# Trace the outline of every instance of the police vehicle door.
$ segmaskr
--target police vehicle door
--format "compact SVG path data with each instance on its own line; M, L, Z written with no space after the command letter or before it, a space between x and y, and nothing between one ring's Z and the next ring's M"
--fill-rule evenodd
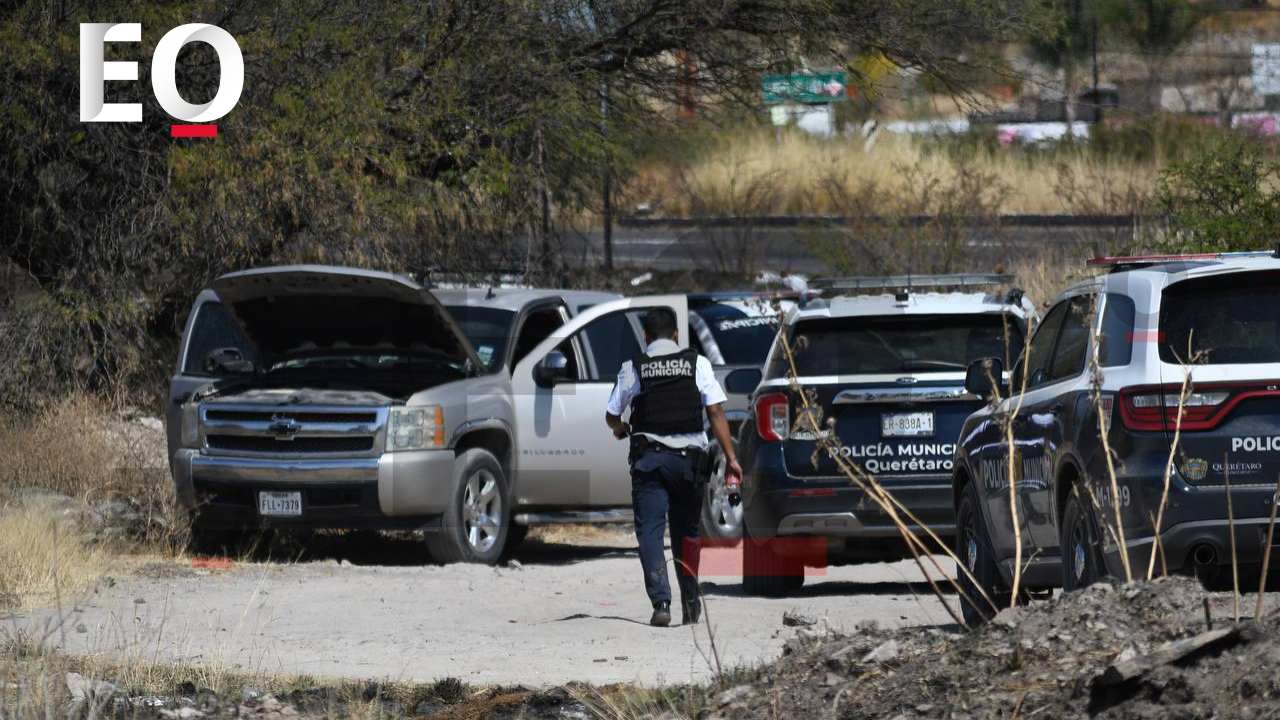
M1010 378L1010 396L1002 401L995 415L998 438L983 451L983 484L988 516L992 529L993 551L1000 558L1014 557L1015 551L1009 489L1009 447L1004 428L1011 422L1014 446L1013 475L1016 491L1019 526L1024 559L1034 546L1029 526L1028 482L1035 484L1038 476L1034 473L1028 478L1026 469L1039 467L1043 453L1043 435L1032 422L1032 407L1043 401L1045 394L1042 389L1048 382L1053 349L1068 308L1064 302L1051 309L1037 329L1026 352L1019 360Z
M593 306L553 333L516 364L511 374L518 430L516 503L523 506L586 507L624 507L631 504L627 442L615 439L603 419L621 364L643 350L637 319L648 309L663 306L671 308L677 316L681 346L688 346L687 304L683 295L628 298ZM565 371L550 371L547 367L560 364L558 353L562 353L568 365Z
M1076 405L1089 402L1088 352L1091 334L1089 324L1093 319L1094 294L1076 295L1062 302L1065 310L1043 382L1026 393L1019 418L1015 422L1015 437L1022 453L1020 494L1028 528L1036 548L1045 556L1057 555L1059 539L1053 496L1054 478L1069 439L1064 431L1064 422L1074 417L1093 415L1087 404Z

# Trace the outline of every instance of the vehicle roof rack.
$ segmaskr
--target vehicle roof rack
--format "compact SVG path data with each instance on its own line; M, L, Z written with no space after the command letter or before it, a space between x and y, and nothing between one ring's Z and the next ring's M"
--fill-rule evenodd
M1273 251L1245 251L1179 254L1167 254L1124 256L1110 256L1096 257L1086 261L1086 267L1097 268L1108 268L1113 271L1173 262L1229 259L1234 258L1261 257L1280 257L1280 249Z
M958 274L866 276L856 276L814 279L809 284L811 289L832 290L912 289L921 288L956 287L963 288L1010 284L1016 280L1016 276L1011 274L981 273L962 273Z

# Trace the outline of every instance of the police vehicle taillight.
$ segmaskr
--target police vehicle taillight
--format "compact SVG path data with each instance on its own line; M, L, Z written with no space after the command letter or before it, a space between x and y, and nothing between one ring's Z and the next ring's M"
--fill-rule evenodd
M789 434L790 423L789 398L787 393L765 393L758 396L755 402L755 413L757 432L763 440L776 442L786 440Z
M1178 413L1181 385L1141 386L1122 389L1120 393L1121 416L1126 428L1137 431L1173 431L1178 426ZM1182 403L1182 416L1180 430L1193 431L1212 429L1221 421L1235 404L1262 388L1213 386L1195 388ZM1245 392L1234 393L1234 388Z

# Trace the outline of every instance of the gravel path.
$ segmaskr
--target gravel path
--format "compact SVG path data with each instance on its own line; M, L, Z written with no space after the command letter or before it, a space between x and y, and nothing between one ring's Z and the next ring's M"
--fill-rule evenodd
M149 565L138 575L106 582L78 605L5 620L3 624L25 626L72 653L102 653L128 660L207 663L224 669L426 681L451 675L473 684L523 684L543 686L574 680L596 682L681 683L709 678L709 645L704 626L651 629L632 537L595 535L583 544L544 544L531 540L513 564L497 567L424 565L417 545L329 551L327 558L298 563L242 563L227 571L195 571L187 565ZM951 622L910 562L833 568L788 599L744 598L735 577L703 577L721 660L725 668L773 660L804 625L783 625L783 614L792 611L828 627L853 632L860 622L874 621L884 628Z

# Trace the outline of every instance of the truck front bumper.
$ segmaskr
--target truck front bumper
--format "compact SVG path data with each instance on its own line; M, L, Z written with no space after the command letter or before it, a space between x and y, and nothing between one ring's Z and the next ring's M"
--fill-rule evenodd
M329 459L288 459L215 456L191 449L179 449L173 460L172 467L179 503L188 510L198 510L202 521L210 527L241 527L266 523L295 526L345 528L420 528L441 515L454 494L454 451L446 450L389 453L375 458ZM294 491L302 493L302 515L261 517L257 493L264 491Z

